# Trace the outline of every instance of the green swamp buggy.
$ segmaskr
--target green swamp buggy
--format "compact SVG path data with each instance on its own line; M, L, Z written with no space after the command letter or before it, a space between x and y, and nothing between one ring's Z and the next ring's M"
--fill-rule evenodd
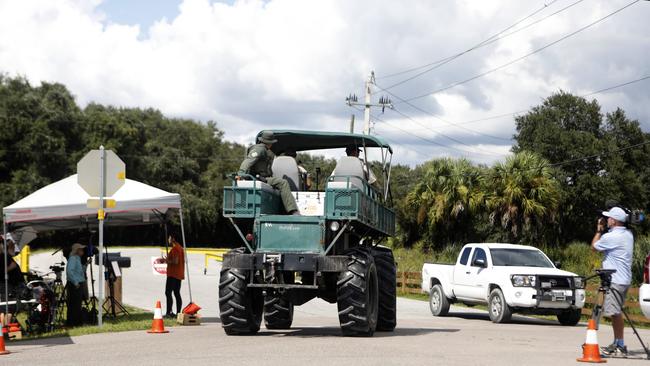
M376 331L392 331L396 325L396 264L391 250L378 244L395 232L395 214L388 206L392 148L378 136L343 133L279 130L273 132L278 141L271 148L277 156L273 162L273 175L288 180L302 216L287 215L277 192L267 184L250 176L243 180L233 180L232 185L224 188L223 214L230 220L241 239L243 246L224 255L219 286L219 302L221 323L227 335L252 334L258 332L263 317L266 329L289 329L292 323L293 308L317 297L331 303L337 303L340 325L344 335L357 336L371 336ZM381 175L373 187L367 182L368 174L362 161L355 157L341 157L336 165L335 174L324 178L324 190L306 191L295 158L279 155L287 150L302 152L310 150L335 149L343 155L344 148L353 144L366 152L370 149L377 149L381 154Z

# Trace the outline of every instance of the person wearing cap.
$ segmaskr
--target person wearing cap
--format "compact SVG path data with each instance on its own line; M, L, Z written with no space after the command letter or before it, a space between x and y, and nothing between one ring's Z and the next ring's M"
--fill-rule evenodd
M86 284L86 281L84 268L81 262L81 258L84 254L86 246L78 243L72 245L70 254L67 261L66 272L67 283L66 285L68 298L67 299L67 318L66 323L70 326L77 326L82 324L82 310L83 288Z
M294 215L300 214L294 197L291 192L289 184L285 179L272 176L272 163L275 156L270 147L277 142L272 131L263 131L258 139L258 143L249 148L246 159L242 163L239 169L237 179L242 179L244 175L250 175L268 184L279 191L284 206L287 213Z
M632 232L624 225L629 217L621 207L613 207L608 211L602 212L603 218L599 219L596 232L591 243L593 250L604 253L604 257L601 268L617 270L612 275L610 290L606 293L603 308L605 317L611 317L614 335L614 342L608 346L602 348L602 352L607 355L627 356L627 348L624 343L624 322L621 304L625 303L626 295L632 279L631 267L632 263L634 238Z
M345 153L349 157L354 157L358 158L361 164L366 175L365 177L369 184L375 184L377 180L374 174L371 169L369 169L365 162L359 157L361 150L358 146L354 145L350 145L346 147ZM336 168L332 173L332 175L336 175Z

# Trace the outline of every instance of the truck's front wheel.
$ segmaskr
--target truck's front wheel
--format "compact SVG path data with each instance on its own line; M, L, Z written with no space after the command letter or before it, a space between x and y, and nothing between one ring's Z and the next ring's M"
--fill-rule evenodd
M373 258L367 250L361 249L356 249L348 253L349 257L346 270L340 273L337 282L337 304L342 332L346 336L372 336L376 330L378 314L378 285L377 272Z
M232 268L223 268L220 273L219 294L220 319L223 327L227 335L249 334L253 334L258 332L260 328L263 308L263 298L261 293L258 289L248 288L246 271Z
M271 294L267 294L264 300L264 318L266 329L289 329L291 326L293 318L293 304L289 301L281 297L276 292Z
M577 325L581 318L581 309L571 309L562 312L557 315L558 320L562 325L567 326L573 326Z
M450 306L449 302L447 298L444 293L442 286L440 284L436 284L431 288L430 293L429 303L431 312L433 316L444 316L448 314Z
M510 306L506 303L505 298L501 289L495 288L490 294L488 307L490 320L495 323L504 323L510 321L512 316L512 312Z

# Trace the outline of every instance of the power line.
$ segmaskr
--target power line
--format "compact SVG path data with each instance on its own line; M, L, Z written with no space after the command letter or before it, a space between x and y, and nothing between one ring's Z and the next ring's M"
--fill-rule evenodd
M401 101L395 104L401 103L405 103L409 106L423 113L431 116L445 123L450 126L458 127L472 133L491 138L497 140L507 141L511 141L511 138L504 138L488 134L465 127L447 120L410 102L410 101L403 98L390 91L387 90L376 84L375 85L383 91L384 91ZM405 115L399 111L395 108L393 108L398 114ZM440 133L426 126L422 127L428 128L435 132ZM406 116L406 118L413 119L410 117ZM442 135L446 137L443 133Z
M485 156L489 156L496 157L494 156L503 157L504 154L487 153L483 153L465 150L444 144L439 142L411 132L396 125L386 121L378 117L373 115L373 118L393 128L401 131L409 135L419 139L426 142L439 146L446 149L454 150L461 153L466 154L472 154ZM471 148L472 147L461 142L462 144ZM417 151L415 152L422 153Z
M419 66L411 68L398 72L393 73L383 76L376 78L379 79L386 79L405 74L425 68L438 64L442 62L446 62L461 55L470 51L481 47L497 37L503 33L535 15L549 6L556 2L558 0L554 0L547 4L542 7L536 10L532 13L521 19L517 21L513 24L473 46L466 50L450 56Z
M555 12L513 31L502 36L503 33L538 13L554 3L555 1L545 5L541 8L537 10L508 27L474 46L464 51L440 60L409 70L407 71L412 71L427 67L426 70L420 72L410 77L390 85L385 88L390 89L403 84L438 68L470 52L499 41L524 30L564 11L584 1L585 0L578 0L573 3ZM402 73L395 73L382 78L386 78L397 75Z
M596 91L584 94L578 96L584 98L594 95L599 94L622 87L646 80L650 79L650 74L636 79L615 85L604 88ZM492 116L455 123L457 125L470 124L500 118L513 116L524 113L530 110L519 110L517 111L511 112Z
M634 0L626 5L582 27L575 31L524 55L499 66L466 79L450 84L446 86L424 94L419 95L406 99L406 101L412 101L436 94L441 92L469 82L485 76L505 68L524 59L542 51L583 31L590 28L611 17L640 1L641 0Z

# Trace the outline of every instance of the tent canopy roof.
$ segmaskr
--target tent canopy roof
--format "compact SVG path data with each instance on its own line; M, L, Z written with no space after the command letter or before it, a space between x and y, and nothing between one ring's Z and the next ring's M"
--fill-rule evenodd
M292 130L271 130L278 142L272 145L271 150L278 155L288 149L299 151L340 148L344 148L350 145L361 147L365 146L370 147L387 148L392 154L392 149L388 143L381 137L373 135L367 135L339 132L308 131ZM257 136L259 138L263 131L260 131Z
M7 207L2 208L6 223L15 228L30 226L37 231L79 228L97 225L97 209L87 208L87 200L91 197L77 184L77 175L75 174L42 188ZM107 217L104 225L139 225L160 222L169 208L181 208L181 199L179 194L171 193L127 178L124 185L111 197L116 200L116 207L106 209Z

